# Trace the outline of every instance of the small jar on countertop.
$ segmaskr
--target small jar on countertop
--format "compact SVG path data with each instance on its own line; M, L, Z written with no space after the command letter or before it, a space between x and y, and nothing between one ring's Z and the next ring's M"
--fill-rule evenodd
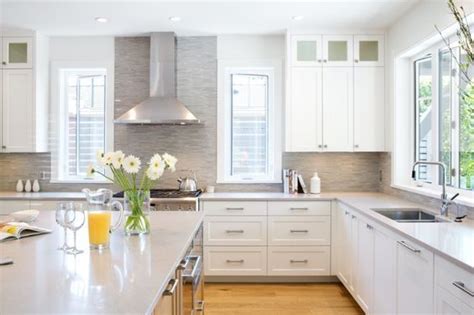
M319 177L317 172L314 172L312 179L311 177L310 192L313 194L320 194L321 190L321 181Z

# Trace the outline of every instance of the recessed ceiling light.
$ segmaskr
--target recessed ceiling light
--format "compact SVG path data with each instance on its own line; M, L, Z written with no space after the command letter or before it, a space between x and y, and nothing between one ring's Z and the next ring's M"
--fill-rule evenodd
M101 23L107 23L108 21L108 19L104 17L96 17L95 20L96 22Z
M292 16L292 20L299 21L303 19L304 17L300 15L296 15L298 16Z
M181 18L177 16L173 16L169 17L169 20L173 22L177 22L181 21Z

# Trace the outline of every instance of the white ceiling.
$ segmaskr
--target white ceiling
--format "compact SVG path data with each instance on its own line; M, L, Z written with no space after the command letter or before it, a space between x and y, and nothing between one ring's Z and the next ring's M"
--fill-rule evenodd
M67 0L2 0L1 22L8 26L35 30L52 36L69 35L130 35L147 33L151 31L174 31L179 35L254 34L268 34L283 33L286 29L307 30L329 29L334 30L347 30L358 29L381 30L387 27L419 1L417 0L351 0L273 1L268 0L240 1L215 0L207 1L192 0L182 1L169 1L151 0L147 1ZM110 22L103 24L98 23L93 19L99 16L107 17ZM182 19L179 23L169 21L169 16L178 16ZM292 21L291 16L301 15L305 18L300 21Z

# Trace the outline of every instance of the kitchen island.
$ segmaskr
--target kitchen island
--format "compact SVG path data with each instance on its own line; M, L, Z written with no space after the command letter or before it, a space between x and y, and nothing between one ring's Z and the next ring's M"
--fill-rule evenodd
M88 249L87 225L78 232L78 248L85 252L76 256L68 255L56 249L63 241L63 231L54 221L54 211L42 211L35 225L49 228L54 231L49 234L0 243L0 257L11 257L14 261L14 265L0 266L0 314L27 313L87 313L91 314L106 313L151 314L154 309L181 259L184 255L203 219L201 212L154 212L150 214L151 231L149 235L138 237L125 237L122 231L112 232L110 248L101 252ZM69 239L72 243L72 234Z

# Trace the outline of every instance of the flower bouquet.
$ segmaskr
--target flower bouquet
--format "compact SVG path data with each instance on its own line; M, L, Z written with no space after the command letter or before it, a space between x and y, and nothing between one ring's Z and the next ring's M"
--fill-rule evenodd
M95 174L99 174L122 188L124 192L125 209L126 213L125 228L126 235L133 235L146 234L150 232L150 225L148 217L150 194L150 189L158 180L163 174L165 170L175 171L175 167L177 160L175 157L167 153L162 155L156 154L149 161L141 176L139 173L142 168L140 159L132 155L126 156L122 151L106 152L97 152L97 158L100 169L90 165L87 172L88 177L92 177ZM110 169L111 177L103 170Z

